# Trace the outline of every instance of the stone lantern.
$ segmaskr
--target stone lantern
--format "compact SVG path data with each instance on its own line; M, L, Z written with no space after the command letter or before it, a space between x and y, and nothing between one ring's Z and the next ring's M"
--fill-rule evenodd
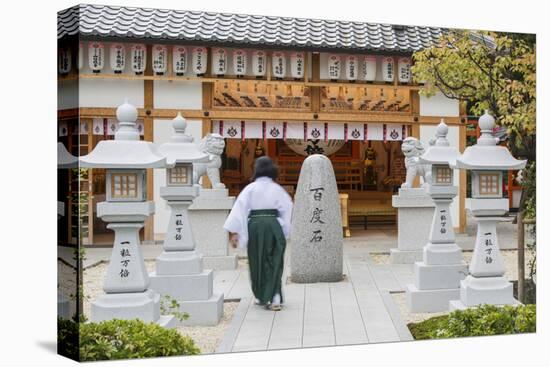
M140 319L146 322L158 322L162 325L170 325L173 316L160 316L160 295L148 288L150 283L141 252L140 245L139 232L147 218L154 213L153 201L146 201L146 169L165 167L166 159L158 153L154 143L141 141L135 122L138 115L137 109L126 100L116 111L119 127L115 134L115 140L102 140L91 153L80 158L82 168L106 168L106 201L97 204L97 216L108 223L107 228L114 230L115 234L114 244L103 287L105 294L93 301L91 307L91 320L95 322L112 319Z
M504 278L505 269L499 248L496 231L496 222L510 220L512 217L505 217L509 208L509 200L503 197L503 171L521 169L525 167L527 161L514 159L506 147L497 145L498 140L493 133L495 122L494 118L486 111L484 115L480 117L478 123L482 134L475 145L467 148L464 152L456 161L456 168L464 169L472 171L470 205L469 209L478 225L473 257L469 269L469 275L460 284L460 300L450 302L451 310L487 304L502 305L518 303L513 297L512 284Z
M175 132L170 141L160 146L159 151L167 159L166 185L160 188L160 196L166 200L171 210L170 218L163 246L164 251L156 258L156 271L150 274L151 288L163 295L167 295L179 302L181 312L188 312L189 318L181 322L187 325L217 325L223 313L223 294L213 294L213 270L203 270L203 262L202 255L196 251L196 245L188 213L188 208L199 194L199 184L193 184L193 164L206 162L210 159L209 155L199 150L193 142L193 137L185 133L187 123L180 113L172 122Z
M436 131L436 140L419 159L419 163L431 165L431 185L428 186L427 191L433 201L435 206L428 243L423 247L423 260L414 264L415 283L407 285L406 292L408 306L411 312L436 312L448 310L449 301L458 299L460 282L466 276L467 266L462 257L462 252L455 242L455 238L450 210L450 206L457 193L457 187L453 185L454 179L454 173L452 167L460 153L455 147L451 147L447 139L448 127L442 120Z

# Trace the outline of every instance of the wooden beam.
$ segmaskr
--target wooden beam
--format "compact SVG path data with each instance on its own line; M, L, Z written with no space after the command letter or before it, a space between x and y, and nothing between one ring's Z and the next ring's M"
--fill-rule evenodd
M214 84L207 82L202 84L202 106L203 110L207 110L211 109L212 105L213 97L213 90ZM202 137L206 136L207 134L211 132L211 118L202 118ZM210 181L207 175L202 176L202 186L205 188L211 188L212 186Z
M148 79L144 81L144 100L143 105L145 111L150 111L154 109L154 80ZM154 137L153 124L153 119L147 112L143 118L144 122L144 140L152 142ZM147 200L152 201L154 200L154 174L153 169L148 169L146 176L146 184ZM154 241L154 217L150 216L145 222L144 231L144 241ZM147 45L147 62L145 72L145 76L150 76L153 74L152 65L152 45Z

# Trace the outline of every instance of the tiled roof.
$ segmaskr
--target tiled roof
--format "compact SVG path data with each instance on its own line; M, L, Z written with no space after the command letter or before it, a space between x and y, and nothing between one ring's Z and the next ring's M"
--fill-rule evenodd
M206 12L124 7L83 4L58 12L58 39L68 35L76 35L96 37L174 40L242 45L258 45L320 49L366 50L394 52L411 52L428 47L434 43L443 30L437 27L399 26L384 24L282 17L233 14Z

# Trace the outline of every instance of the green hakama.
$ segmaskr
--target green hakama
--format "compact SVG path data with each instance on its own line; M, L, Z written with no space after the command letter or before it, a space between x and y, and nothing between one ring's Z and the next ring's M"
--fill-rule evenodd
M248 226L248 257L252 290L255 297L262 303L266 304L270 302L275 294L280 293L282 302L282 276L284 265L284 253L286 246L286 239L280 224L277 218L278 210L274 209L265 209L261 210L251 210L249 215Z

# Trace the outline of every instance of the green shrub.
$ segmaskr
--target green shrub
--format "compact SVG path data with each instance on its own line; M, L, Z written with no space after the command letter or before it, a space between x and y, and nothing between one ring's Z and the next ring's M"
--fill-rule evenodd
M454 311L448 315L435 317L415 324L409 324L409 329L416 340L424 339L445 338L493 335L536 332L536 305L505 306L501 307L489 305L484 305L476 308Z
M57 337L57 350L59 354L66 357L74 360L78 360L78 344L79 340L78 331L78 323L71 320L65 319L58 317L58 321L57 326L58 330Z
M65 355L69 358L86 361L125 359L199 354L200 350L191 338L180 335L176 329L165 329L155 323L145 323L139 320L119 320L115 319L98 323L78 323L67 320L60 321L58 325L58 338L60 354ZM76 353L75 340L79 340L79 359ZM61 350L66 350L73 353L61 353ZM79 338L75 338L75 334L79 334ZM63 342L63 348L60 347Z

